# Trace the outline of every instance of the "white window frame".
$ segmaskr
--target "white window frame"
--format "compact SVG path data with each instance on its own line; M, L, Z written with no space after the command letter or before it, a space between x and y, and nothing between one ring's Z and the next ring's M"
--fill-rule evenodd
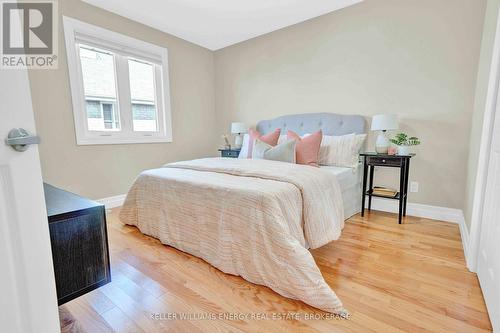
M64 31L74 116L76 140L78 145L147 143L172 142L172 129L168 64L168 52L165 48L67 17L63 17ZM114 52L118 56L115 56L115 81L117 89L117 100L116 105L118 109L121 125L121 131L88 131L83 79L79 54L78 43L82 43ZM155 82L155 98L157 117L157 132L145 132L133 131L132 108L128 70L128 63L116 64L118 61L126 62L128 57L143 60L156 64L155 69L155 81L160 78L161 82Z

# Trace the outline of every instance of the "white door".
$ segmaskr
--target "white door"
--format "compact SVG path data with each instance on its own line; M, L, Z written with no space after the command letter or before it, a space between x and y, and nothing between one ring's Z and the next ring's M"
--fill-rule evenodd
M483 293L488 309L489 314L494 330L500 332L500 98L496 113L492 138L486 188L485 198L478 257L478 267L477 271Z
M32 134L36 133L29 86L28 76L26 70L0 70L0 332L59 332L58 310L47 217L44 198L38 149L36 145L31 145L25 152L17 152L5 143L5 139L12 128L24 128Z

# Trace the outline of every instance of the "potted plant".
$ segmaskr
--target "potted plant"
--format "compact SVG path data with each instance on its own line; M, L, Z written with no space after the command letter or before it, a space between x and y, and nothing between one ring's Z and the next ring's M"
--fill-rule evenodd
M410 153L410 148L411 146L415 146L420 144L420 140L416 137L410 137L405 133L398 133L394 138L390 139L390 142L394 144L398 147L398 155L409 155Z

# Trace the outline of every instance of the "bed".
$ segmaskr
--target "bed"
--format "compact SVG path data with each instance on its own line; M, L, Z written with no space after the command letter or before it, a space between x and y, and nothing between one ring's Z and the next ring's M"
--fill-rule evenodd
M345 115L329 113L315 113L311 114L288 115L269 120L264 120L259 122L256 127L259 132L266 134L279 127L284 134L287 130L291 130L301 135L314 132L321 129L324 135L332 135L339 136L352 133L361 134L366 134L366 121L363 116L353 115ZM344 217L346 219L360 212L361 202L362 174L362 167L359 163L356 168L350 168L331 166L321 166L321 168L336 175L340 184L343 198L344 198Z
M320 166L321 169L331 173L336 176L340 186L342 194L344 211L344 218L347 219L360 212L361 202L362 180L362 165L359 164L354 168L331 166Z
M137 226L142 233L158 239L163 243L203 259L215 267L226 273L240 276L253 283L267 286L283 296L300 300L310 305L328 312L343 314L345 309L335 293L324 280L308 248L317 248L339 238L346 218L354 214L360 205L351 202L351 196L361 197L359 190L359 170L348 168L324 167L319 168L276 161L222 158L208 158L167 164L161 168L144 171L139 175L129 191L120 213L122 223ZM300 134L311 133L321 128L325 135L361 134L365 132L365 120L361 117L323 113L286 116L257 123L257 129L264 134L279 127L284 131L290 129Z

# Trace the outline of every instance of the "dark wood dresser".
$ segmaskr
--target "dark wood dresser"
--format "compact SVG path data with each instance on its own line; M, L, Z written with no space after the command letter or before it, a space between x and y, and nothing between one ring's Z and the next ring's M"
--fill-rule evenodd
M111 281L105 210L103 205L93 201L44 183L44 188L49 224L50 235L58 300L59 306Z

